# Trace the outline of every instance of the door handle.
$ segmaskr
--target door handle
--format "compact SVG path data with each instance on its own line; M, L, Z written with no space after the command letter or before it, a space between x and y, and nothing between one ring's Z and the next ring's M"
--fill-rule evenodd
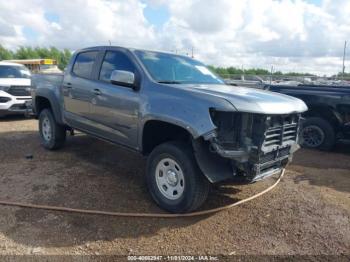
M96 95L101 95L101 91L98 89L93 89L93 93Z
M67 82L67 84L66 82L64 86L68 89L72 88L72 84L69 82Z

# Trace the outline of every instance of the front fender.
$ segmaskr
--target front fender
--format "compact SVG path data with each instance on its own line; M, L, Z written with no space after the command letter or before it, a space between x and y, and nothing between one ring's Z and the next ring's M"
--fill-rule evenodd
M151 92L147 94L147 98L141 106L140 115L141 113L140 135L142 135L144 125L147 121L152 120L164 121L165 122L176 125L185 129L191 134L194 139L196 139L216 129L216 128L210 116L210 109L213 109L225 111L237 111L227 100L211 96L205 96L199 93L190 92L183 90L168 88L166 93L160 92L161 88L155 92Z

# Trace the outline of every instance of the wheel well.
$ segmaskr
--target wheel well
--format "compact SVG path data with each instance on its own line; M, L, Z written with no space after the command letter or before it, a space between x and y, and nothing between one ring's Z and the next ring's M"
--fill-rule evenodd
M313 106L309 106L309 110L306 112L304 116L307 118L310 117L319 117L330 123L334 129L338 129L340 122L340 120L337 115L336 112L333 111L333 109L327 106L319 105L315 105Z
M42 110L47 108L51 108L51 104L49 100L47 98L43 97L36 97L35 101L35 105L36 113L38 116Z
M167 141L173 141L175 140L189 142L192 136L187 130L179 126L165 122L156 120L152 120L147 122L144 126L143 130L142 143L142 150L143 154L147 155L157 146Z

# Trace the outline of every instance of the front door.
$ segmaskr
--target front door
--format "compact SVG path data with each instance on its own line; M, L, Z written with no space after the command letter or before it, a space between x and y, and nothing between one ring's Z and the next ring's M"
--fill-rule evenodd
M119 70L130 71L137 75L137 70L134 64L124 51L106 51L105 55L103 59L98 79L99 83L98 87L94 94L91 105L91 116L94 122L95 126L103 136L113 141L127 146L132 148L137 149L137 145L138 115L140 103L140 93L129 87L119 85L111 84L110 77L113 70Z

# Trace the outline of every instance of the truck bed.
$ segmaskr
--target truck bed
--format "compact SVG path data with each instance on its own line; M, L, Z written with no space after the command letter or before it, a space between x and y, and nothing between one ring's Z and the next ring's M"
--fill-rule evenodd
M32 77L32 88L34 88L34 89L38 86L44 85L54 87L58 87L62 84L63 80L63 73L61 74L33 74Z
M59 90L59 88L63 82L64 74L59 74L54 73L56 74L33 74L31 78L32 80L32 84L31 89L32 97L35 97L35 94L38 87L43 88L51 89L55 89ZM31 116L35 115L33 111L33 101L29 101L31 102L26 103L27 111L26 110L26 115Z

